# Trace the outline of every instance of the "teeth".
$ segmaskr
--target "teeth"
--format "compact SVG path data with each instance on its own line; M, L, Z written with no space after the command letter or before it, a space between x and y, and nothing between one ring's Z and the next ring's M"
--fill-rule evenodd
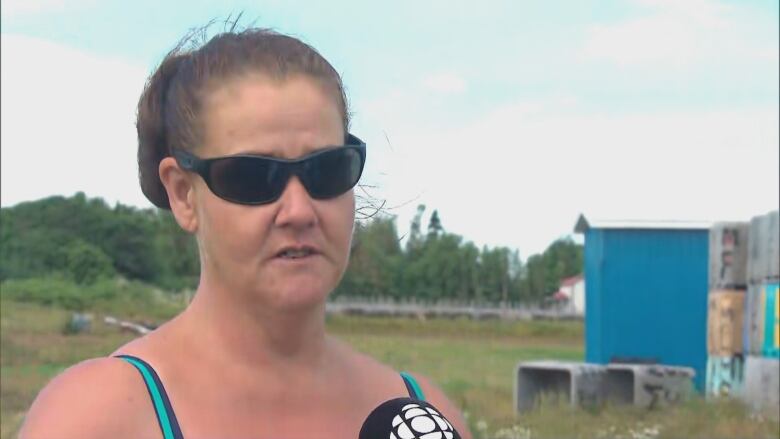
M287 258L298 258L306 256L310 254L311 253L309 250L305 249L300 249L302 250L288 250L284 252L283 252L281 256Z

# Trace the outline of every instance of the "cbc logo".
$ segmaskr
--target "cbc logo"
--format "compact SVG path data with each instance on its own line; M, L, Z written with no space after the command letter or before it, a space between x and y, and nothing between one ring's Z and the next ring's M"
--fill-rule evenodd
M401 414L395 416L392 421L392 431L390 435L390 439L454 439L454 429L450 423L441 414L431 407L424 407L417 404L411 403L406 405L402 409Z

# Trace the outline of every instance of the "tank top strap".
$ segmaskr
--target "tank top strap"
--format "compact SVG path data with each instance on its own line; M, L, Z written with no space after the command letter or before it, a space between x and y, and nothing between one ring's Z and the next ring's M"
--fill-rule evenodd
M415 378L410 373L403 371L405 372L399 372L407 388L409 394L411 398L420 400L425 402L425 396Z
M139 358L128 355L119 355L117 357L131 364L139 371L142 376L153 404L157 419L162 432L164 439L184 439L172 406L162 383L156 371L147 363Z

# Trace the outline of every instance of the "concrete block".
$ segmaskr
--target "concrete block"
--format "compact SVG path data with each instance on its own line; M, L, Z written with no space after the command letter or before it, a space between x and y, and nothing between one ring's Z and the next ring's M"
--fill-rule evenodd
M560 401L571 406L590 406L603 404L604 398L604 380L606 372L606 367L594 364L554 361L533 361L529 362L520 362L517 366L515 376L514 403L516 412L520 413L529 411L536 407L542 397Z
M693 379L695 375L694 369L689 367L658 365L620 364L608 364L605 382L605 397L609 403L620 405L628 404L648 408L671 404L687 399L694 391Z

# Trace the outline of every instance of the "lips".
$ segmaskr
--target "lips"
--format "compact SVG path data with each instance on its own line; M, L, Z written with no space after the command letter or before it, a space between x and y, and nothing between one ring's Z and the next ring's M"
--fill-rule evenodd
M282 248L276 253L275 257L283 259L292 260L305 258L314 255L319 254L319 250L315 247L308 245L298 245L296 246L286 246Z

